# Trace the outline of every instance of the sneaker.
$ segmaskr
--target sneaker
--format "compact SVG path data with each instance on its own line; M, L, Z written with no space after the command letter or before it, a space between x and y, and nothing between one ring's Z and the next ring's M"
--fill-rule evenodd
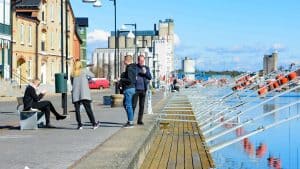
M141 121L142 122L137 122L138 125L143 125L145 124Z
M58 116L57 115L56 120L62 120L66 118L68 116L62 115Z
M124 126L124 128L134 128L134 124L130 124L128 121Z
M93 130L97 129L100 125L100 124L99 120L97 123L93 125Z
M82 130L84 128L82 126L78 126L77 128L78 130Z

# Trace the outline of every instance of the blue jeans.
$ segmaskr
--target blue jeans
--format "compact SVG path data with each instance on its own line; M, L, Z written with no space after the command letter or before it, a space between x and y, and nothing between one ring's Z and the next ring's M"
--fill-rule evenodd
M130 89L126 89L124 92L125 102L125 108L127 113L128 121L129 123L133 124L134 115L133 108L132 104L133 96L135 93L135 88L128 88Z

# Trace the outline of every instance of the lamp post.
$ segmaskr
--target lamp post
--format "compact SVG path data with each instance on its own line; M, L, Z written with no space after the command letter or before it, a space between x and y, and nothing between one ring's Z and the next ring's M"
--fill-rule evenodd
M117 68L117 74L119 77L121 73L120 72L120 68L121 70L120 65L120 57L119 46L120 48L119 43L119 38L121 33L128 33L127 36L129 38L134 38L135 36L131 31L125 30L124 29L123 25L122 28L118 30L117 29L117 34L116 34L118 37L117 50L116 54L117 52L117 64L118 62L117 66L118 70Z
M131 24L125 24L123 25L129 26L133 26L134 28L134 40L135 50L134 61L136 61L137 57L137 24L135 23ZM133 38L132 35L131 38ZM128 36L129 38L129 35Z
M116 4L116 0L110 0L108 1L113 1L114 5L114 26L115 34L114 39L115 43L114 48L114 77L116 80L117 76L117 36L116 38L117 32L116 24L117 20L116 9L117 8ZM93 6L96 7L101 7L102 5L101 1L99 0L83 0L84 3L94 3ZM111 74L110 65L109 63L108 74L110 79L111 78Z

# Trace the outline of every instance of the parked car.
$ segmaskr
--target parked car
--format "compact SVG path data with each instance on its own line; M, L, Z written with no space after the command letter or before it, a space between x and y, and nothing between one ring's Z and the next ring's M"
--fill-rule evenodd
M109 80L108 80L105 78L91 78L91 80L89 80L89 88L92 89L100 89L109 88L110 84L109 85Z

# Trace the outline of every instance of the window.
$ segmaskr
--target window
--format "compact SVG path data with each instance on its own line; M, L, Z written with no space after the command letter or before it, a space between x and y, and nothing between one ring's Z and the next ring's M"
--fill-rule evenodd
M54 77L54 69L53 62L54 64L53 60L51 63L50 61L50 76L52 79L53 81Z
M58 33L58 37L59 41L58 45L58 49L61 49L61 38L60 33Z
M50 6L50 17L52 22L54 22L54 7L52 3Z
M4 14L4 24L9 25L10 25L10 0L4 0L5 2L4 5L4 10L1 11L5 11ZM2 0L0 0L0 2L1 4L1 1L4 1Z
M41 51L45 51L45 41L42 41L41 44Z
M21 24L20 29L20 43L23 44L24 44L24 24Z
M28 28L28 43L31 47L32 43L32 28L31 24Z
M32 60L28 60L27 63L27 77L28 79L32 79L32 75L31 77L32 71L31 73L32 67L31 69L32 64Z
M4 5L4 0L0 0L0 23L5 23L4 20L5 12L4 8L5 10Z
M50 38L51 42L50 46L51 44L51 48L53 51L54 47L54 38L53 33L52 31L50 36L52 36Z
M42 15L42 23L45 23L45 12L43 10Z

